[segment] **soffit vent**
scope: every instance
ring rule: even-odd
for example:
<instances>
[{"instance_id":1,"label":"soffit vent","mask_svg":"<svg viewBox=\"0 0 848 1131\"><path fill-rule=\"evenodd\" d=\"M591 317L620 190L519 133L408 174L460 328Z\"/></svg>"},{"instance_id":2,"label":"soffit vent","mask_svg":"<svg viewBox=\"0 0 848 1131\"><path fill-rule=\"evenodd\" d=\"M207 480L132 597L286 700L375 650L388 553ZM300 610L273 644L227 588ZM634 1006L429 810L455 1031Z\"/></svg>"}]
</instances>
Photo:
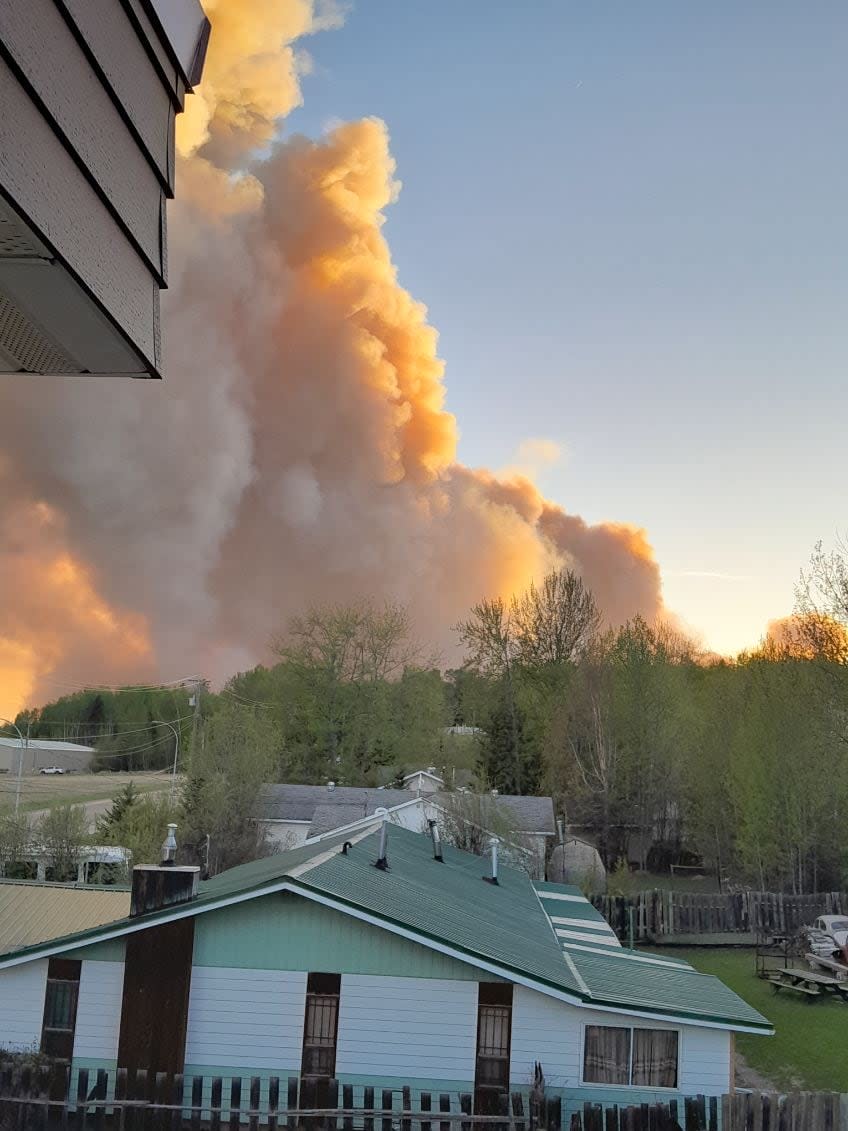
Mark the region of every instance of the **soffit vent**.
<instances>
[{"instance_id":1,"label":"soffit vent","mask_svg":"<svg viewBox=\"0 0 848 1131\"><path fill-rule=\"evenodd\" d=\"M58 347L45 336L16 305L9 300L7 296L0 293L0 349L10 356L26 372L41 374L68 374L81 372L80 367Z\"/></svg>"},{"instance_id":2,"label":"soffit vent","mask_svg":"<svg viewBox=\"0 0 848 1131\"><path fill-rule=\"evenodd\" d=\"M9 211L0 206L0 258L37 258L42 257L43 251L34 239Z\"/></svg>"}]
</instances>

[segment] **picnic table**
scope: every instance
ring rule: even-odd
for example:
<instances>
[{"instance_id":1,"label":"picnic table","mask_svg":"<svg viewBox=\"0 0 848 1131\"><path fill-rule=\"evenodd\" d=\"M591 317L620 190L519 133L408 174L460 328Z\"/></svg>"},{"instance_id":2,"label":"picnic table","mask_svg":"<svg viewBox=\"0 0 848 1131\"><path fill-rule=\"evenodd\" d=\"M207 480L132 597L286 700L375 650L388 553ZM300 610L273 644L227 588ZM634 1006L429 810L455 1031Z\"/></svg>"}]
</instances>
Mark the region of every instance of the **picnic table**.
<instances>
[{"instance_id":1,"label":"picnic table","mask_svg":"<svg viewBox=\"0 0 848 1131\"><path fill-rule=\"evenodd\" d=\"M803 969L789 968L772 972L767 976L776 992L782 989L790 989L814 997L835 996L844 1001L848 1001L848 983L833 976Z\"/></svg>"}]
</instances>

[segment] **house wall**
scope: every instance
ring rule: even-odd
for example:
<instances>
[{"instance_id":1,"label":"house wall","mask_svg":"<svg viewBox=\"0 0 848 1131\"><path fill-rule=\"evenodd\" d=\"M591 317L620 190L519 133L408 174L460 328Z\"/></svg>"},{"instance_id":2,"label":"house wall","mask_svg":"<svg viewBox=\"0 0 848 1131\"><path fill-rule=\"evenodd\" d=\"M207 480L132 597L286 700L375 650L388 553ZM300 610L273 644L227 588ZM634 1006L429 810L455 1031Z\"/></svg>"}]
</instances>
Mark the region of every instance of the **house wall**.
<instances>
[{"instance_id":1,"label":"house wall","mask_svg":"<svg viewBox=\"0 0 848 1131\"><path fill-rule=\"evenodd\" d=\"M267 834L269 843L275 851L282 851L301 846L307 839L309 827L309 822L271 820L259 822Z\"/></svg>"},{"instance_id":2,"label":"house wall","mask_svg":"<svg viewBox=\"0 0 848 1131\"><path fill-rule=\"evenodd\" d=\"M189 1003L185 1072L207 1076L296 1076L300 1069L307 971L342 974L336 1074L343 1083L450 1093L469 1092L473 1087L479 981L493 981L493 975L297 896L281 892L197 917ZM516 984L513 997L511 1087L527 1090L537 1061L541 1063L549 1090L562 1092L568 1117L587 1100L604 1103L641 1103L693 1094L720 1095L730 1088L731 1038L726 1031L660 1022L576 1007ZM680 1029L679 1089L673 1092L586 1085L582 1083L583 1039L586 1024L637 1025ZM123 976L122 943L114 941L67 954L83 959L74 1059L75 1067L115 1067ZM0 1032L18 1045L39 1043L47 962L15 967L0 974Z\"/></svg>"},{"instance_id":3,"label":"house wall","mask_svg":"<svg viewBox=\"0 0 848 1131\"><path fill-rule=\"evenodd\" d=\"M371 1082L376 1074L408 1083L420 1091L435 1088L467 1091L473 1088L477 1016L477 981L470 980L439 979L352 974L342 976L336 1069L339 1078L349 1083Z\"/></svg>"},{"instance_id":4,"label":"house wall","mask_svg":"<svg viewBox=\"0 0 848 1131\"><path fill-rule=\"evenodd\" d=\"M565 1104L564 1116L578 1110L584 1102L627 1104L657 1102L682 1095L722 1095L730 1090L731 1034L724 1030L674 1024L564 1005L535 991L517 985L514 990L511 1062L511 1083L516 1088L526 1086L532 1081L535 1061L541 1062L549 1089L561 1089ZM679 1087L676 1091L620 1088L582 1083L582 1061L585 1025L608 1025L636 1026L679 1030Z\"/></svg>"},{"instance_id":5,"label":"house wall","mask_svg":"<svg viewBox=\"0 0 848 1131\"><path fill-rule=\"evenodd\" d=\"M40 1046L48 961L42 960L8 969L0 974L0 1048L10 1050L21 1050Z\"/></svg>"}]
</instances>

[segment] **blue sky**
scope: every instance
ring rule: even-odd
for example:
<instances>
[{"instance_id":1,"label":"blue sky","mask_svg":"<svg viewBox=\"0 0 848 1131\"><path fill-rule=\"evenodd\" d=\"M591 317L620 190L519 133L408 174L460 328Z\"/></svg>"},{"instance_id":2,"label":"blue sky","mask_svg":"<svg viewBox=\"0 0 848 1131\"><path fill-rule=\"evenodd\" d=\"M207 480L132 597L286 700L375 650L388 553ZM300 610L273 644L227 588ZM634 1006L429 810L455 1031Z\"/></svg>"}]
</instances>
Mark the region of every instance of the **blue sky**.
<instances>
[{"instance_id":1,"label":"blue sky","mask_svg":"<svg viewBox=\"0 0 848 1131\"><path fill-rule=\"evenodd\" d=\"M460 419L460 458L473 465L504 467L527 437L547 437L562 446L563 459L539 474L545 493L586 518L628 521L646 526L663 569L667 602L719 650L733 650L756 641L770 618L791 611L794 582L814 543L848 527L844 493L848 284L848 159L844 135L848 86L848 6L842 1L682 0L357 0L341 29L307 41L315 68L304 84L305 106L290 117L289 129L317 135L331 121L375 114L388 123L403 190L386 227L403 284L429 307L447 366L448 406Z\"/></svg>"}]
</instances>

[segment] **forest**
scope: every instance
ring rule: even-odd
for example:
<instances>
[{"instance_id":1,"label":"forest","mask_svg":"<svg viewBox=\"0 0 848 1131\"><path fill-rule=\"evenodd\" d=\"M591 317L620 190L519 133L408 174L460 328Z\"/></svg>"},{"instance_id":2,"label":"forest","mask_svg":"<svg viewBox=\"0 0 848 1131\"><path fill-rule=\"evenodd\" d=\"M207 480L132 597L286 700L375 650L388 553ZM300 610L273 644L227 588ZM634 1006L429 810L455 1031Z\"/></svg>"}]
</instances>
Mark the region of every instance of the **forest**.
<instances>
[{"instance_id":1,"label":"forest","mask_svg":"<svg viewBox=\"0 0 848 1131\"><path fill-rule=\"evenodd\" d=\"M562 568L509 601L483 598L455 628L466 662L446 671L416 640L404 607L367 601L309 609L291 620L273 640L274 663L235 675L216 693L205 686L80 691L17 718L33 735L93 743L97 769L168 769L177 755L182 776L181 815L190 843L209 852L208 831L217 870L250 854L256 843L248 817L262 781L384 785L421 766L436 766L450 787L458 782L505 793L550 793L569 828L592 837L610 870L625 858L654 873L678 863L701 864L724 883L795 892L837 889L848 883L848 842L844 830L848 785L848 575L844 547L828 553L819 547L800 579L795 616L773 626L758 648L731 659L705 654L670 623L650 624L638 617L616 628L607 627L593 597L577 574ZM128 810L140 828L128 831L123 810L112 816L115 836L155 839L165 817L166 802L134 796Z\"/></svg>"}]
</instances>

